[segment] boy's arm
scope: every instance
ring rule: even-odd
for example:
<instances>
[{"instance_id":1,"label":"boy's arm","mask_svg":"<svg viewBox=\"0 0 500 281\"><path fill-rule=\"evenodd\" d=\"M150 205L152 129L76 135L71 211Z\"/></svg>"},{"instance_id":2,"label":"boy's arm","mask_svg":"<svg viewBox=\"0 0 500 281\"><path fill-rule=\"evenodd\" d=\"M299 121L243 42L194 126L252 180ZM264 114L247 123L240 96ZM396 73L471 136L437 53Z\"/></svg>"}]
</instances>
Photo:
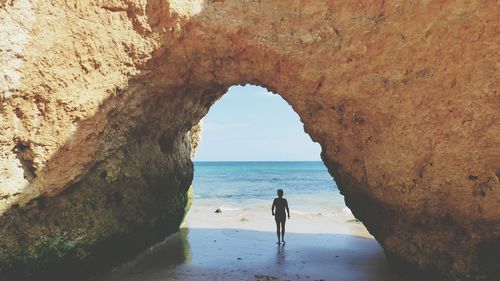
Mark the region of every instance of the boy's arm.
<instances>
[{"instance_id":1,"label":"boy's arm","mask_svg":"<svg viewBox=\"0 0 500 281\"><path fill-rule=\"evenodd\" d=\"M274 210L276 204L276 200L274 200L272 206L271 211L272 209L272 215L274 216L275 215Z\"/></svg>"}]
</instances>

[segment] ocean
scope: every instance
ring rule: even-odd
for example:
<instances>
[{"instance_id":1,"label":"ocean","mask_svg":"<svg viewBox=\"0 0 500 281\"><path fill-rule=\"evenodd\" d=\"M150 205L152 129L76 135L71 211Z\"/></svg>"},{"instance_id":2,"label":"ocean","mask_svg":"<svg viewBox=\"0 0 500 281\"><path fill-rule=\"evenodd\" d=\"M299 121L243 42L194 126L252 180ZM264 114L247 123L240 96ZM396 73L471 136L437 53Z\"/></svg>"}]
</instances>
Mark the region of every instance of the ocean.
<instances>
[{"instance_id":1,"label":"ocean","mask_svg":"<svg viewBox=\"0 0 500 281\"><path fill-rule=\"evenodd\" d=\"M208 227L219 226L223 227L268 230L274 230L274 223L271 216L271 205L278 189L282 188L289 205L292 219L300 220L303 228L313 228L318 232L322 232L321 224L339 225L348 222L356 222L350 210L345 206L343 198L336 185L323 163L319 161L303 162L194 162L195 172L192 186L194 190L193 203L187 219L189 224L201 227ZM294 229L304 233L308 231L296 224ZM315 227L305 222L315 222ZM215 213L216 209L221 209L221 213ZM326 228L324 232L328 232Z\"/></svg>"}]
</instances>

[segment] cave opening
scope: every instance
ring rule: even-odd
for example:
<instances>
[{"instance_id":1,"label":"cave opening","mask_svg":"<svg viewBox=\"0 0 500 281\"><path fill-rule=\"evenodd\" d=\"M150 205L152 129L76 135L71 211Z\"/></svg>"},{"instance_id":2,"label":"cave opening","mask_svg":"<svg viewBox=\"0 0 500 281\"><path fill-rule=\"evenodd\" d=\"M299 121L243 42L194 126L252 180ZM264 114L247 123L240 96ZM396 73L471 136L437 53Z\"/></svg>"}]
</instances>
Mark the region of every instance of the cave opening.
<instances>
[{"instance_id":1,"label":"cave opening","mask_svg":"<svg viewBox=\"0 0 500 281\"><path fill-rule=\"evenodd\" d=\"M210 109L201 122L202 134L194 158L194 177L190 191L192 198L190 208L178 233L173 238L182 246L180 266L174 266L171 272L176 275L194 272L219 280L221 274L229 279L268 278L313 278L318 280L327 279L343 274L357 280L392 280L393 276L387 266L382 250L361 222L357 220L346 206L337 186L320 158L321 148L304 130L300 117L282 97L269 91L263 87L248 84L244 86L232 86ZM290 208L291 217L286 224L286 236L287 246L280 244L276 247L275 222L271 214L271 204L278 188L284 189ZM267 269L249 277L256 267ZM358 263L362 269L351 265Z\"/></svg>"},{"instance_id":2,"label":"cave opening","mask_svg":"<svg viewBox=\"0 0 500 281\"><path fill-rule=\"evenodd\" d=\"M312 141L309 135L305 132L300 118L290 105L279 95L275 94L260 86L248 84L244 86L232 86L212 107L201 123L202 131L201 140L194 157L193 201L184 223L190 227L215 228L239 228L272 232L275 228L273 219L269 217L271 204L278 188L283 189L290 205L292 220L287 225L287 232L306 233L333 233L354 234L365 237L371 237L367 230L352 214L346 206L334 180L325 167L320 157L321 149L320 145Z\"/></svg>"},{"instance_id":3,"label":"cave opening","mask_svg":"<svg viewBox=\"0 0 500 281\"><path fill-rule=\"evenodd\" d=\"M188 193L189 201L186 214L179 231L139 255L131 262L91 280L98 281L126 280L131 274L141 280L153 280L159 274L183 280L254 280L294 279L329 280L335 276L348 276L349 280L393 280L382 249L361 222L357 220L346 206L333 178L328 172L320 157L321 149L304 130L303 124L295 110L280 95L272 93L260 85L233 86L214 103L196 128L202 132L195 145L196 151L193 157L194 177ZM289 203L291 217L286 223L285 244L276 245L276 225L270 209L278 188L282 188ZM160 135L158 152L165 154L161 144L172 142Z\"/></svg>"},{"instance_id":4,"label":"cave opening","mask_svg":"<svg viewBox=\"0 0 500 281\"><path fill-rule=\"evenodd\" d=\"M321 148L305 131L298 115L280 95L269 92L266 88L248 84L244 86L232 86L211 108L198 127L202 131L194 156L194 178L188 194L191 198L189 209L178 232L139 256L134 261L118 271L93 281L121 280L131 272L141 271L137 276L148 281L158 272L188 280L199 277L212 280L248 280L301 279L328 280L335 276L348 276L349 280L393 280L381 248L361 222L357 220L346 206L333 178L328 172L320 157ZM275 222L271 214L271 205L278 189L282 188L289 203L291 218L286 221L286 243L276 245ZM151 263L154 258L162 263Z\"/></svg>"}]
</instances>

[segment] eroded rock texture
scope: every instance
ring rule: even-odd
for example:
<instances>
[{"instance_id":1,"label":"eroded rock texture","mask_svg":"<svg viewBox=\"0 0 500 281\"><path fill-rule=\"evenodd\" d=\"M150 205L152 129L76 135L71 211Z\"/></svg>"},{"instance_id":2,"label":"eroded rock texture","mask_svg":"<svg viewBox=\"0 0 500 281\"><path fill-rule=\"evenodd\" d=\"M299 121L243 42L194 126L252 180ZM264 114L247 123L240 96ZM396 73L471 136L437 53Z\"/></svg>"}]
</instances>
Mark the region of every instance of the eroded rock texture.
<instances>
[{"instance_id":1,"label":"eroded rock texture","mask_svg":"<svg viewBox=\"0 0 500 281\"><path fill-rule=\"evenodd\" d=\"M488 280L500 274L500 120L499 77L500 13L497 1L200 1L120 0L70 1L0 0L0 93L1 97L0 118L0 234L0 276L64 275L62 268L90 272L103 261L116 262L175 231L184 215L188 188L192 180L191 143L197 143L196 133L188 133L230 85L248 83L262 85L282 96L299 114L309 135L323 146L322 158L340 187L346 203L380 243L395 268L447 280Z\"/></svg>"}]
</instances>

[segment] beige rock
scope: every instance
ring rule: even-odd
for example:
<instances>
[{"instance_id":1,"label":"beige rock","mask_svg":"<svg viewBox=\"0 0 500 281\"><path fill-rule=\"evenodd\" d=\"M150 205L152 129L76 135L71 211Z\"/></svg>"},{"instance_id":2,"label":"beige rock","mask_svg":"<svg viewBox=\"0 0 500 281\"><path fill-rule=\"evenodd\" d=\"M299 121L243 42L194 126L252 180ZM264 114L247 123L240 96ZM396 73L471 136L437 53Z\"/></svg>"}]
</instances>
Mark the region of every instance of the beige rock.
<instances>
[{"instance_id":1,"label":"beige rock","mask_svg":"<svg viewBox=\"0 0 500 281\"><path fill-rule=\"evenodd\" d=\"M112 245L106 243L119 236L142 241L143 247L174 231L182 217L187 199L186 193L192 179L191 142L197 143L191 129L206 113L211 105L232 85L250 83L264 86L282 96L300 116L306 132L322 146L322 158L340 187L346 203L382 245L393 265L450 280L487 280L500 272L500 171L499 26L500 10L495 1L242 1L176 1L142 0L60 1L0 0L0 95L0 211L1 215L0 274L13 272L55 268L72 256L92 266L92 257L104 257L105 250L130 241L124 238ZM20 268L20 256L33 267ZM50 260L39 253L46 249L52 250ZM153 228L155 235L146 236Z\"/></svg>"}]
</instances>

